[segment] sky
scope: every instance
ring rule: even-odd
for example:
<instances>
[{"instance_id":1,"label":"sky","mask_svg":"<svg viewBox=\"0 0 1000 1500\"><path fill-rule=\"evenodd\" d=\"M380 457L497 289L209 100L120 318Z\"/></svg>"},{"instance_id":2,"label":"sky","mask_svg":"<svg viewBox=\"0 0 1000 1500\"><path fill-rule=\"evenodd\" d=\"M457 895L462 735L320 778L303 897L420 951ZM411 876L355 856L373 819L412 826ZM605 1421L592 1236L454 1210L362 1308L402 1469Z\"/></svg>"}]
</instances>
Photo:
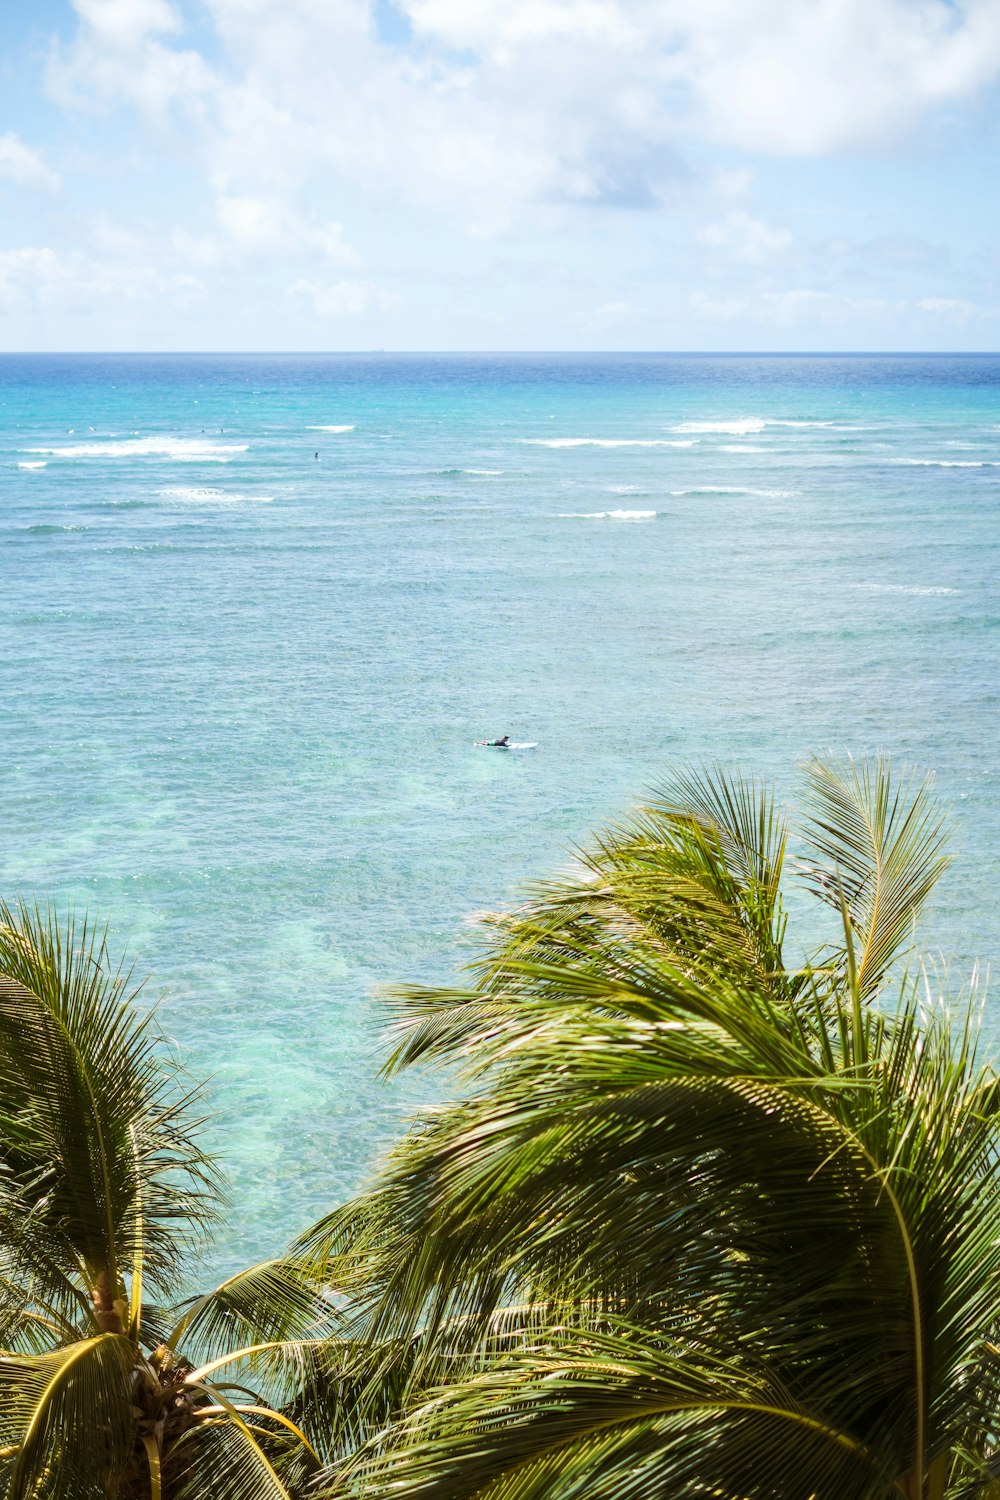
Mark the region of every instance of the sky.
<instances>
[{"instance_id":1,"label":"sky","mask_svg":"<svg viewBox=\"0 0 1000 1500\"><path fill-rule=\"evenodd\" d=\"M1000 348L1000 0L0 0L0 350L995 350Z\"/></svg>"}]
</instances>

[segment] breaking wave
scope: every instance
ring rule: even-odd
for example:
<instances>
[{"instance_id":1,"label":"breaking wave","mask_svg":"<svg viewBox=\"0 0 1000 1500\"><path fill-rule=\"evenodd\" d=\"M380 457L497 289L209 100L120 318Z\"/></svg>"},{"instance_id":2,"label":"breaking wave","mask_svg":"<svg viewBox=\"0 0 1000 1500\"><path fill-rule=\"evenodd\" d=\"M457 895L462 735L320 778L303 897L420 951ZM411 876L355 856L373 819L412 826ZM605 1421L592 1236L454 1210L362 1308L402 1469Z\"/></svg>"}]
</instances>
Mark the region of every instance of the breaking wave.
<instances>
[{"instance_id":1,"label":"breaking wave","mask_svg":"<svg viewBox=\"0 0 1000 1500\"><path fill-rule=\"evenodd\" d=\"M671 431L709 434L714 433L738 436L745 436L759 434L769 427L804 429L816 428L825 429L835 428L839 431L860 431L864 429L855 425L838 423L831 419L787 419L747 417L746 418L682 422L673 427Z\"/></svg>"},{"instance_id":2,"label":"breaking wave","mask_svg":"<svg viewBox=\"0 0 1000 1500\"><path fill-rule=\"evenodd\" d=\"M671 495L675 497L694 495L738 495L771 498L791 498L801 493L801 491L772 488L754 488L742 486L706 485L671 491Z\"/></svg>"},{"instance_id":3,"label":"breaking wave","mask_svg":"<svg viewBox=\"0 0 1000 1500\"><path fill-rule=\"evenodd\" d=\"M164 489L157 492L161 497L184 503L214 503L231 504L249 501L260 503L267 503L273 501L274 495L260 495L227 491L209 487L189 487L179 486Z\"/></svg>"},{"instance_id":4,"label":"breaking wave","mask_svg":"<svg viewBox=\"0 0 1000 1500\"><path fill-rule=\"evenodd\" d=\"M704 434L719 433L730 435L748 435L762 432L768 424L765 419L755 418L747 418L729 421L689 421L678 424L671 429L677 432L706 433Z\"/></svg>"},{"instance_id":5,"label":"breaking wave","mask_svg":"<svg viewBox=\"0 0 1000 1500\"><path fill-rule=\"evenodd\" d=\"M968 460L903 458L892 460L893 463L906 466L915 466L953 468L967 468L1000 467L1000 460Z\"/></svg>"},{"instance_id":6,"label":"breaking wave","mask_svg":"<svg viewBox=\"0 0 1000 1500\"><path fill-rule=\"evenodd\" d=\"M231 455L248 451L249 444L230 444L211 442L199 439L150 437L105 441L88 442L62 447L42 447L27 449L28 452L66 459L73 458L127 458L146 457L185 461L218 462L229 462Z\"/></svg>"},{"instance_id":7,"label":"breaking wave","mask_svg":"<svg viewBox=\"0 0 1000 1500\"><path fill-rule=\"evenodd\" d=\"M611 439L587 437L579 438L556 438L552 439L524 438L517 440L523 444L547 447L556 449L589 446L605 448L634 447L649 448L659 447L684 448L694 446L694 440L683 441L664 439Z\"/></svg>"},{"instance_id":8,"label":"breaking wave","mask_svg":"<svg viewBox=\"0 0 1000 1500\"><path fill-rule=\"evenodd\" d=\"M960 591L952 587L942 586L924 586L893 584L859 583L853 586L860 590L874 593L912 595L924 596L957 595Z\"/></svg>"},{"instance_id":9,"label":"breaking wave","mask_svg":"<svg viewBox=\"0 0 1000 1500\"><path fill-rule=\"evenodd\" d=\"M585 513L560 513L560 518L607 520L622 522L640 522L654 519L658 514L656 510L635 510L618 509Z\"/></svg>"}]
</instances>

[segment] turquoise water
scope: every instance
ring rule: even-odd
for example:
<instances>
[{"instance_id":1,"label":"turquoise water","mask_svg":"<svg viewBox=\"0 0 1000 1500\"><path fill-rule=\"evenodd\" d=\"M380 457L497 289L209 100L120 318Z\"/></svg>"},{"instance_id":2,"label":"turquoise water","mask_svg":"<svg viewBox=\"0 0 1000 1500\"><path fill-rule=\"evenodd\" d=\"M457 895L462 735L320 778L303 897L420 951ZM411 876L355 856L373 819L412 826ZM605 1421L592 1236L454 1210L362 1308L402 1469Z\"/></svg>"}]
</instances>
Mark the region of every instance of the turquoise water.
<instances>
[{"instance_id":1,"label":"turquoise water","mask_svg":"<svg viewBox=\"0 0 1000 1500\"><path fill-rule=\"evenodd\" d=\"M104 915L163 1001L163 1020L194 1072L212 1074L216 1140L232 1170L236 1211L220 1264L264 1253L356 1186L425 1083L390 1092L375 1083L380 984L453 976L472 938L469 915L502 903L681 759L710 756L773 773L786 787L810 750L884 748L936 771L960 857L935 907L931 932L965 974L970 956L1000 957L997 709L1000 360L991 358L25 357L0 358L0 726L0 889L68 900ZM505 732L538 748L504 756L471 744Z\"/></svg>"}]
</instances>

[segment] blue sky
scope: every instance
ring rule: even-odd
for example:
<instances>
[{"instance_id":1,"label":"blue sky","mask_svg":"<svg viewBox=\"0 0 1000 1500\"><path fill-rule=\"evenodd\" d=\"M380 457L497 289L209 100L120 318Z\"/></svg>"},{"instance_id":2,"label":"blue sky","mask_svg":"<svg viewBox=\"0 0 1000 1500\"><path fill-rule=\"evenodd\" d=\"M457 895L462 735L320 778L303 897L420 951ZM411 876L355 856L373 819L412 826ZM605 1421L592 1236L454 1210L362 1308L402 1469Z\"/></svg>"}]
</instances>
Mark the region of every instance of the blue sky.
<instances>
[{"instance_id":1,"label":"blue sky","mask_svg":"<svg viewBox=\"0 0 1000 1500\"><path fill-rule=\"evenodd\" d=\"M0 0L0 348L9 350L226 349L1000 349L1000 212L997 191L1000 0L31 0Z\"/></svg>"}]
</instances>

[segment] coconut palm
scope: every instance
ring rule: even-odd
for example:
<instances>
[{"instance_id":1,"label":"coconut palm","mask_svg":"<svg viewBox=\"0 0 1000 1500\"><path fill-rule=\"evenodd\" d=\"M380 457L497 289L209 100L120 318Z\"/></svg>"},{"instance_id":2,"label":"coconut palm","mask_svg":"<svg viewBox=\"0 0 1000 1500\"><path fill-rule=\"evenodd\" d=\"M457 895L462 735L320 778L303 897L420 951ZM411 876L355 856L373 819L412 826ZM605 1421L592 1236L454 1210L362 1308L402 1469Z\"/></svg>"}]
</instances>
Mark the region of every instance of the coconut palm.
<instances>
[{"instance_id":1,"label":"coconut palm","mask_svg":"<svg viewBox=\"0 0 1000 1500\"><path fill-rule=\"evenodd\" d=\"M369 1387L406 1367L398 1419L325 1477L323 1494L494 1500L694 1500L936 1500L1000 1496L1000 1183L996 1075L978 1059L976 996L950 1009L912 964L914 920L946 864L941 819L925 782L894 779L885 761L810 766L795 879L831 918L831 939L791 962L782 892L789 830L767 788L717 771L682 776L582 856L579 874L553 883L496 925L467 990L411 989L400 995L400 1031L387 1071L428 1062L446 1067L461 1096L427 1115L396 1149L370 1194L320 1223L302 1245L321 1270L352 1281L368 1341Z\"/></svg>"},{"instance_id":2,"label":"coconut palm","mask_svg":"<svg viewBox=\"0 0 1000 1500\"><path fill-rule=\"evenodd\" d=\"M7 1500L286 1500L299 1495L320 1461L298 1423L281 1410L319 1341L332 1331L331 1310L296 1263L281 1259L252 1267L200 1297L179 1301L196 1270L195 1252L222 1204L220 1175L199 1142L200 1100L169 1064L151 1011L139 1008L129 974L110 965L104 935L55 921L51 913L0 906L0 1415L0 1494Z\"/></svg>"}]
</instances>

